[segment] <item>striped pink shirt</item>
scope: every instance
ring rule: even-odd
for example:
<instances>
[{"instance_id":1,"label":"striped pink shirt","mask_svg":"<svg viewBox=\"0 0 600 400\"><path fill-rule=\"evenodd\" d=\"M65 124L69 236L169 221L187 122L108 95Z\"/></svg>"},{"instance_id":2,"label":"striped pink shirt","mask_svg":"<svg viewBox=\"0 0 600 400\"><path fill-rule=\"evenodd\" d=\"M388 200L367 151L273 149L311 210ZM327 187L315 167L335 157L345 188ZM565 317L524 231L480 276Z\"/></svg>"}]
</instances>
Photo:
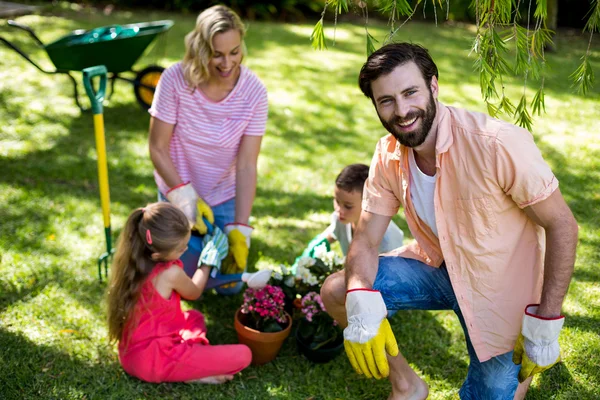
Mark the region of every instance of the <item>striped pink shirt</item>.
<instances>
[{"instance_id":1,"label":"striped pink shirt","mask_svg":"<svg viewBox=\"0 0 600 400\"><path fill-rule=\"evenodd\" d=\"M236 164L238 151L243 135L262 136L265 132L268 109L268 105L266 88L254 73L242 65L239 79L231 93L220 102L212 102L198 89L190 90L185 82L181 64L177 63L165 70L162 74L149 112L154 117L164 122L175 125L170 144L170 153L171 159L181 179L185 182L190 181L198 194L211 206L220 204L235 197ZM164 194L170 189L158 173L154 171L155 180L160 191Z\"/></svg>"}]
</instances>

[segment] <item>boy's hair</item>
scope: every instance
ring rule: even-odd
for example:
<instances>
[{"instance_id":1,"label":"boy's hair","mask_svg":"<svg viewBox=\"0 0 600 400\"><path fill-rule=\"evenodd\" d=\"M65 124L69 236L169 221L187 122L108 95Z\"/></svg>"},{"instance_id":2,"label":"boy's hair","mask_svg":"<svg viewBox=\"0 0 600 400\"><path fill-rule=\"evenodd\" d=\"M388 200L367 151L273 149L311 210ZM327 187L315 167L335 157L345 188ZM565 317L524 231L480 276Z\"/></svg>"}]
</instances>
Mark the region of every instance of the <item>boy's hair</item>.
<instances>
[{"instance_id":1,"label":"boy's hair","mask_svg":"<svg viewBox=\"0 0 600 400\"><path fill-rule=\"evenodd\" d=\"M358 191L362 193L365 181L368 177L369 171L369 167L364 164L357 163L346 166L340 173L337 177L335 183L338 188L348 192Z\"/></svg>"},{"instance_id":2,"label":"boy's hair","mask_svg":"<svg viewBox=\"0 0 600 400\"><path fill-rule=\"evenodd\" d=\"M141 286L156 264L151 257L153 253L165 254L175 249L187 235L190 231L188 219L182 211L167 202L148 204L145 208L138 208L131 213L120 236L111 270L110 281L107 294L108 310L108 328L110 341L118 341L122 339L124 328L130 321L136 303L139 297Z\"/></svg>"},{"instance_id":3,"label":"boy's hair","mask_svg":"<svg viewBox=\"0 0 600 400\"><path fill-rule=\"evenodd\" d=\"M402 42L404 43L394 43L385 45L370 55L359 73L359 86L364 95L370 98L374 102L371 84L381 76L389 74L397 67L412 61L417 65L427 85L429 86L434 75L438 79L438 69L427 49L419 45L410 43Z\"/></svg>"}]
</instances>

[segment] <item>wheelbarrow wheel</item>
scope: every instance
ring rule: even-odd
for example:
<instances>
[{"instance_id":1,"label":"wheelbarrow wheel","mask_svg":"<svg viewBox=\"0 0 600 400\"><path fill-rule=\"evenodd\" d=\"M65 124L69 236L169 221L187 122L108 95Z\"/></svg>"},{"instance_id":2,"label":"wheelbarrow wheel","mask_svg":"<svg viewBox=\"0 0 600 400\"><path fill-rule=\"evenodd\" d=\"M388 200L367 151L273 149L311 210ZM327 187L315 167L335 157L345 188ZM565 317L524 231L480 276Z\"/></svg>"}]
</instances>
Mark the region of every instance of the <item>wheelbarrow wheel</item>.
<instances>
[{"instance_id":1,"label":"wheelbarrow wheel","mask_svg":"<svg viewBox=\"0 0 600 400\"><path fill-rule=\"evenodd\" d=\"M161 75L165 68L157 65L153 65L147 67L138 73L136 77L136 81L134 85L134 93L139 104L145 109L149 109L152 104L152 102L154 95L154 90L158 84Z\"/></svg>"}]
</instances>

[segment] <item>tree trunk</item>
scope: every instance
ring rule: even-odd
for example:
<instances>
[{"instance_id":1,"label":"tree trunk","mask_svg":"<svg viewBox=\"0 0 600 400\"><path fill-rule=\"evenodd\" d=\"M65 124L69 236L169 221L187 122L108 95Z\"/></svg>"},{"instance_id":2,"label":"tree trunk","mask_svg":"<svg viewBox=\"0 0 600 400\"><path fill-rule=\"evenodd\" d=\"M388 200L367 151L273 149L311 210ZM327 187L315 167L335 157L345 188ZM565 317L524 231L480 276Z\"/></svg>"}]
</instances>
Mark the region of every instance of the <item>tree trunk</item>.
<instances>
[{"instance_id":1,"label":"tree trunk","mask_svg":"<svg viewBox=\"0 0 600 400\"><path fill-rule=\"evenodd\" d=\"M553 43L548 44L544 50L551 52L556 52L556 41L555 43L557 32L556 33L557 28L558 6L558 0L547 0L547 12L546 25L548 29L549 29L555 32L552 36Z\"/></svg>"}]
</instances>

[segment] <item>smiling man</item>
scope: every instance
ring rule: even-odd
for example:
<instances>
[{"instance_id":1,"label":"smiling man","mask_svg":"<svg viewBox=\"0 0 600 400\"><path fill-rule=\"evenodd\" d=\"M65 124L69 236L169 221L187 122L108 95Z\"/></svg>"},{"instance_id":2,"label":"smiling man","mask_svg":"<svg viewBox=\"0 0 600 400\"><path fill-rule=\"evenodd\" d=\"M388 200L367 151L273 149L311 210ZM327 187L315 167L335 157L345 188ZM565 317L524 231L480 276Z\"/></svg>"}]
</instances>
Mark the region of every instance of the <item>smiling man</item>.
<instances>
[{"instance_id":1,"label":"smiling man","mask_svg":"<svg viewBox=\"0 0 600 400\"><path fill-rule=\"evenodd\" d=\"M428 394L428 386L410 367L401 354L387 318L388 312L407 309L454 310L464 330L470 363L466 379L459 392L461 399L510 399L523 397L533 374L544 371L560 360L558 338L564 319L560 311L573 272L578 226L558 188L558 181L542 157L530 133L523 129L483 114L446 106L439 102L438 69L425 48L413 44L399 43L384 46L369 57L359 74L359 87L372 101L382 124L390 133L378 142L364 189L361 217L348 253L345 271L329 276L320 292L328 312L344 326L345 348L351 363L358 373L377 378L389 376L392 386L391 399L425 399ZM415 242L378 258L377 249L390 219L402 207Z\"/></svg>"}]
</instances>

